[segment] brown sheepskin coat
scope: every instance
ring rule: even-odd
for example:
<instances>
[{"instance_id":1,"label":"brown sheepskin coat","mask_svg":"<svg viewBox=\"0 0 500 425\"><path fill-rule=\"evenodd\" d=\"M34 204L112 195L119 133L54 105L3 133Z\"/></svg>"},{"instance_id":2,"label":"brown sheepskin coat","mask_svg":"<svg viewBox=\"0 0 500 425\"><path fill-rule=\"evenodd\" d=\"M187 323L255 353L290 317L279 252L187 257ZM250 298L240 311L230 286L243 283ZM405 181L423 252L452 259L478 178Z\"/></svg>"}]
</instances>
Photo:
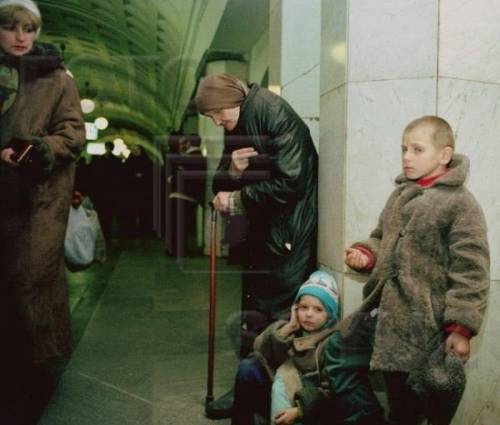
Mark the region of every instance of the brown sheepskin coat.
<instances>
[{"instance_id":1,"label":"brown sheepskin coat","mask_svg":"<svg viewBox=\"0 0 500 425\"><path fill-rule=\"evenodd\" d=\"M300 336L299 332L283 336L282 329L288 322L281 319L268 326L262 333L258 335L254 342L254 353L261 361L272 378L277 369L290 359L291 365L301 374L313 372L319 373L318 345L330 335L335 328L329 327L320 331Z\"/></svg>"},{"instance_id":2,"label":"brown sheepskin coat","mask_svg":"<svg viewBox=\"0 0 500 425\"><path fill-rule=\"evenodd\" d=\"M334 331L337 326L333 325L319 331L303 335L299 332L293 333L287 336L283 335L282 329L287 322L280 320L271 324L255 339L253 355L260 360L261 364L267 370L271 381L276 373L280 374L284 384L286 392L290 400L294 400L306 422L311 418L320 415L321 409L320 405L326 397L326 393L319 388L321 383L321 370L323 366L323 358L322 354L328 338ZM308 380L308 385L304 386L303 379Z\"/></svg>"},{"instance_id":3,"label":"brown sheepskin coat","mask_svg":"<svg viewBox=\"0 0 500 425\"><path fill-rule=\"evenodd\" d=\"M378 306L378 320L374 338L374 347L370 365L372 370L397 371L407 372L411 370L418 358L433 336L442 331L447 324L457 323L466 326L475 334L479 331L486 306L489 287L489 253L484 215L474 197L464 186L470 163L465 156L454 154L448 173L426 189L400 175L396 181L398 186L388 199L377 226L368 240L354 244L364 246L372 251L376 258L376 264L364 288L364 302L358 310L341 323L344 335L356 332L355 317L361 312L368 312Z\"/></svg>"},{"instance_id":4,"label":"brown sheepskin coat","mask_svg":"<svg viewBox=\"0 0 500 425\"><path fill-rule=\"evenodd\" d=\"M47 143L55 158L55 165L50 175L42 180L34 180L27 176L23 167L10 168L4 164L0 165L0 280L2 295L0 318L3 342L2 356L22 357L31 362L38 363L53 357L62 356L69 353L69 306L65 275L63 245L73 185L74 171L74 161L78 156L85 140L85 133L78 93L73 80L63 68L61 59L50 45L37 44L31 54L21 58L19 91L12 107L0 117L0 148L4 148L14 139L20 137L26 139L40 138Z\"/></svg>"}]
</instances>

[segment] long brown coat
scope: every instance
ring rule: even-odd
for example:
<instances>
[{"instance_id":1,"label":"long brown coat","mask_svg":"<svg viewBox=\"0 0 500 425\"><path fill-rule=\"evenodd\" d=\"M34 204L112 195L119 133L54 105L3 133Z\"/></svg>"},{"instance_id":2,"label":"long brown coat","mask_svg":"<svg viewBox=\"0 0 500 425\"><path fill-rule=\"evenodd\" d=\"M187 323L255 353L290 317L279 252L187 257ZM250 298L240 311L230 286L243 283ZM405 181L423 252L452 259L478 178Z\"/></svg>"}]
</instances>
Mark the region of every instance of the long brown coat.
<instances>
[{"instance_id":1,"label":"long brown coat","mask_svg":"<svg viewBox=\"0 0 500 425\"><path fill-rule=\"evenodd\" d=\"M0 164L0 284L2 289L1 316L2 338L6 338L3 350L8 349L12 355L26 357L27 361L42 362L53 357L65 355L69 352L69 307L64 265L63 246L74 176L74 161L78 156L85 139L85 134L78 93L73 80L66 72L51 46L37 44L31 54L21 58L19 65L20 80L18 93L14 104L0 119L0 147L4 148L15 138L33 139L38 137L47 143L55 158L55 165L50 175L42 180L34 180L27 176L24 167L11 168Z\"/></svg>"},{"instance_id":2,"label":"long brown coat","mask_svg":"<svg viewBox=\"0 0 500 425\"><path fill-rule=\"evenodd\" d=\"M396 180L398 186L391 195L380 217L378 225L367 240L356 244L365 246L375 254L377 264L364 288L365 299L358 311L343 321L342 326L344 333L356 332L354 316L360 312L367 312L378 306L378 318L370 367L377 370L409 372L433 336L442 331L447 324L456 323L466 326L475 334L479 331L486 306L489 287L489 254L484 215L472 194L463 186L468 172L469 162L466 156L455 154L448 173L428 188L422 188L416 183L400 177Z\"/></svg>"},{"instance_id":3,"label":"long brown coat","mask_svg":"<svg viewBox=\"0 0 500 425\"><path fill-rule=\"evenodd\" d=\"M292 366L297 369L300 374L311 372L319 372L318 345L333 332L333 327L329 327L323 330L305 335L301 335L297 332L283 337L282 329L287 322L283 320L279 320L268 326L262 333L258 335L254 342L254 354L260 359L272 378L276 370L284 363L291 359Z\"/></svg>"}]
</instances>

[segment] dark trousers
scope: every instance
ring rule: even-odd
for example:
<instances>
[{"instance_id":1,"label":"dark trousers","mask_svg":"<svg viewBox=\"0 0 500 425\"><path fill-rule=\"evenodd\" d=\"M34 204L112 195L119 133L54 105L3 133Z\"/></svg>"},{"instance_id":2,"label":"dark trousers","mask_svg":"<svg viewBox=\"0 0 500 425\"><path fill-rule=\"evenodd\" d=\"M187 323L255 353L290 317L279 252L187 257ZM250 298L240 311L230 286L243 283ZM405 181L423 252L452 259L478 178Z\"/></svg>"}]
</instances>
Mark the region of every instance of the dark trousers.
<instances>
[{"instance_id":1,"label":"dark trousers","mask_svg":"<svg viewBox=\"0 0 500 425\"><path fill-rule=\"evenodd\" d=\"M421 418L421 407L415 394L406 383L408 374L400 372L387 372L383 373L390 410L388 422L384 422L382 409L373 391L369 378L369 364L373 349L373 342L377 319L376 314L360 313L354 322L355 330L348 336L344 338L339 332L334 333L330 338L325 356L325 368L329 377L330 386L334 394L334 410L341 419L340 423L344 425L376 425L386 423L393 425L417 425Z\"/></svg>"},{"instance_id":2,"label":"dark trousers","mask_svg":"<svg viewBox=\"0 0 500 425\"><path fill-rule=\"evenodd\" d=\"M249 355L253 350L253 345L256 337L266 329L274 320L270 317L259 311L255 310L249 310L243 309L241 315L240 344L240 351L239 355L242 360Z\"/></svg>"},{"instance_id":3,"label":"dark trousers","mask_svg":"<svg viewBox=\"0 0 500 425\"><path fill-rule=\"evenodd\" d=\"M235 387L233 411L231 425L254 425L254 415L258 414L266 418L270 416L270 404L271 382L267 373L256 358L251 357L244 359L240 362L235 380Z\"/></svg>"},{"instance_id":4,"label":"dark trousers","mask_svg":"<svg viewBox=\"0 0 500 425\"><path fill-rule=\"evenodd\" d=\"M332 413L332 424L339 425L379 425L384 424L384 412L372 388L369 376L369 362L372 348L368 345L351 345L343 339L340 333L336 332L330 337L325 351L324 366L325 374L328 378L332 395L329 409Z\"/></svg>"},{"instance_id":5,"label":"dark trousers","mask_svg":"<svg viewBox=\"0 0 500 425\"><path fill-rule=\"evenodd\" d=\"M32 425L36 424L57 385L58 380L64 370L67 358L55 358L37 363L33 362L34 353L32 333L25 325L25 316L19 312L19 302L15 294L10 290L10 286L6 285L3 292L3 297L0 301L0 333L4 339L0 353L0 425Z\"/></svg>"},{"instance_id":6,"label":"dark trousers","mask_svg":"<svg viewBox=\"0 0 500 425\"><path fill-rule=\"evenodd\" d=\"M392 372L385 372L384 377L390 410L388 420L388 424L393 425L417 425L422 417L420 403L416 395L409 387L406 383L408 377L408 373Z\"/></svg>"},{"instance_id":7,"label":"dark trousers","mask_svg":"<svg viewBox=\"0 0 500 425\"><path fill-rule=\"evenodd\" d=\"M35 425L38 421L55 390L59 379L63 371L64 367L65 361L56 360L40 364L29 364L21 365L13 362L1 369L9 369L3 371L0 387L0 423L7 425Z\"/></svg>"}]
</instances>

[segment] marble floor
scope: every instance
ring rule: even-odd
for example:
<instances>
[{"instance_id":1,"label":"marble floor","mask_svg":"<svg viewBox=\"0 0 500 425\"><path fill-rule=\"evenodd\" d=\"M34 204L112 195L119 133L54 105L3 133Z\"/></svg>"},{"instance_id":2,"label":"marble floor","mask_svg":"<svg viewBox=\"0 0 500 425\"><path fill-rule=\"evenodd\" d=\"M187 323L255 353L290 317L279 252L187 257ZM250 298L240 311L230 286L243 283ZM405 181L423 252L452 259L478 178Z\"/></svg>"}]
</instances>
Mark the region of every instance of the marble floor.
<instances>
[{"instance_id":1,"label":"marble floor","mask_svg":"<svg viewBox=\"0 0 500 425\"><path fill-rule=\"evenodd\" d=\"M68 273L72 313L75 350L55 394L38 425L184 425L229 424L229 420L211 421L204 417L204 402L206 394L208 326L208 257L197 257L180 260L166 256L160 241L137 240L122 242L114 241L105 264L96 264L84 271ZM237 364L235 349L237 342L230 331L239 317L240 289L240 277L237 267L226 265L224 260L218 260L216 345L214 392L216 397L226 391L232 383Z\"/></svg>"}]
</instances>

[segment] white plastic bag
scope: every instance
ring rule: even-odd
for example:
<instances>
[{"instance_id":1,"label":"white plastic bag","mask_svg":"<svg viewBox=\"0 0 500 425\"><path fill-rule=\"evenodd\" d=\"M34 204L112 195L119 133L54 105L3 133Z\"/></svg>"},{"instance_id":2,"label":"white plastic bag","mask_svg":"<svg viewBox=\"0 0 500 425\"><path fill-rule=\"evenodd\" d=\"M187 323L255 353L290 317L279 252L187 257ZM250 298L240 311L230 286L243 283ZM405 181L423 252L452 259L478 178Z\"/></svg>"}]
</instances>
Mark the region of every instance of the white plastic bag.
<instances>
[{"instance_id":1,"label":"white plastic bag","mask_svg":"<svg viewBox=\"0 0 500 425\"><path fill-rule=\"evenodd\" d=\"M64 244L65 259L69 267L85 267L91 264L94 260L97 232L94 224L88 216L86 211L81 205L78 208L70 207L70 210Z\"/></svg>"},{"instance_id":2,"label":"white plastic bag","mask_svg":"<svg viewBox=\"0 0 500 425\"><path fill-rule=\"evenodd\" d=\"M86 211L89 219L95 229L96 234L96 238L94 256L94 260L103 264L106 260L106 244L105 240L100 223L97 212L93 209L87 209Z\"/></svg>"}]
</instances>

